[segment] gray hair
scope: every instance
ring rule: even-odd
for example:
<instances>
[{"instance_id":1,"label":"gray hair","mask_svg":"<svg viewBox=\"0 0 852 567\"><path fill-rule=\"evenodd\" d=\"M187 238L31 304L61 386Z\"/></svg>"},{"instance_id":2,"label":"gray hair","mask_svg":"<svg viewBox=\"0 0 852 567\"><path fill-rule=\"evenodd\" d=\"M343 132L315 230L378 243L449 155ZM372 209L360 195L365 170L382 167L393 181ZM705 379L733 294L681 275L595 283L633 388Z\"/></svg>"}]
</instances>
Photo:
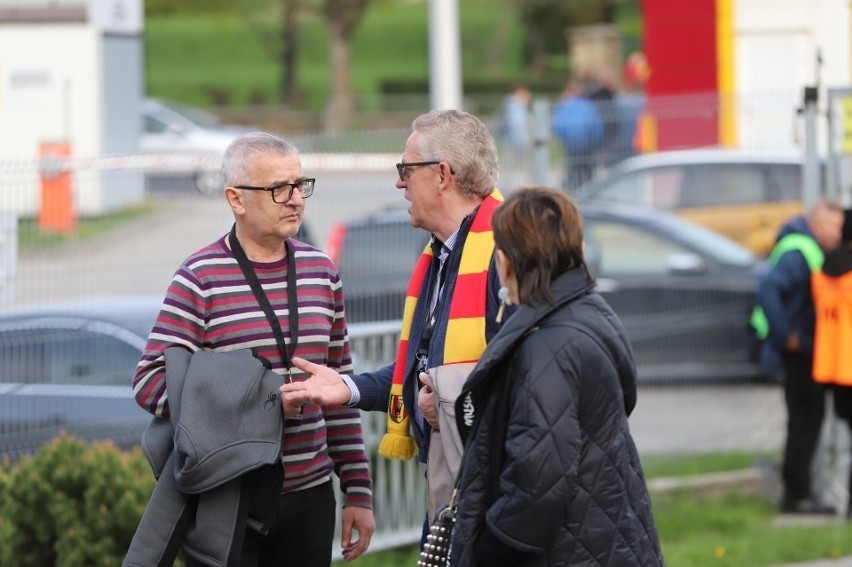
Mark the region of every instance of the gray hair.
<instances>
[{"instance_id":1,"label":"gray hair","mask_svg":"<svg viewBox=\"0 0 852 567\"><path fill-rule=\"evenodd\" d=\"M418 144L421 160L437 160L447 162L455 174L462 193L470 196L485 197L495 188L499 171L498 153L494 140L484 123L474 115L458 110L434 110L416 118L412 124L412 130L419 133Z\"/></svg>"},{"instance_id":2,"label":"gray hair","mask_svg":"<svg viewBox=\"0 0 852 567\"><path fill-rule=\"evenodd\" d=\"M246 179L250 179L250 165L253 158L259 155L285 156L298 155L298 150L294 145L266 132L252 132L240 136L233 140L226 149L223 156L221 171L222 179L226 187L247 183Z\"/></svg>"}]
</instances>

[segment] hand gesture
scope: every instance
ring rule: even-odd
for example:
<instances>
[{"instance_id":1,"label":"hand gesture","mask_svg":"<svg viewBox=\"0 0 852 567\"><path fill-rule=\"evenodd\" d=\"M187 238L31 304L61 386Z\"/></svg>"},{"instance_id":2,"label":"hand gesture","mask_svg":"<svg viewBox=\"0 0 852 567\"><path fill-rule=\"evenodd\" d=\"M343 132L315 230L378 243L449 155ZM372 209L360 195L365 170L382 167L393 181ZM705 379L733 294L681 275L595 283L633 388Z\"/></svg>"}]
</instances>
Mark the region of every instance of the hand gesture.
<instances>
[{"instance_id":1,"label":"hand gesture","mask_svg":"<svg viewBox=\"0 0 852 567\"><path fill-rule=\"evenodd\" d=\"M420 409L425 419L434 430L439 430L439 423L437 413L434 386L431 376L428 373L422 372L419 375L420 382L424 384L419 390L417 402Z\"/></svg>"},{"instance_id":2,"label":"hand gesture","mask_svg":"<svg viewBox=\"0 0 852 567\"><path fill-rule=\"evenodd\" d=\"M332 405L340 405L349 401L351 393L349 388L342 380L339 374L332 369L312 363L302 358L294 357L292 361L293 365L311 376L307 379L283 384L279 389L281 393L286 415L288 408L297 408L304 404L311 403L327 406Z\"/></svg>"}]
</instances>

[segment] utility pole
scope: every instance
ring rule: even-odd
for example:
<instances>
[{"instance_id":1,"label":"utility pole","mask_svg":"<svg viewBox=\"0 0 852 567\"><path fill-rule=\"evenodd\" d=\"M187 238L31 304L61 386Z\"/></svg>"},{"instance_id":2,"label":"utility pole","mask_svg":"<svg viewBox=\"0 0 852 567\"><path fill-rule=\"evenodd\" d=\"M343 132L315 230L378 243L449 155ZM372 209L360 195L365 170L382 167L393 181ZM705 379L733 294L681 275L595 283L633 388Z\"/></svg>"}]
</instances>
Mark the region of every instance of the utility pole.
<instances>
[{"instance_id":1,"label":"utility pole","mask_svg":"<svg viewBox=\"0 0 852 567\"><path fill-rule=\"evenodd\" d=\"M805 210L809 210L819 199L821 195L819 161L817 150L817 125L816 121L817 115L818 87L804 87L804 148L802 177L803 181L803 203Z\"/></svg>"},{"instance_id":2,"label":"utility pole","mask_svg":"<svg viewBox=\"0 0 852 567\"><path fill-rule=\"evenodd\" d=\"M458 0L430 0L429 7L430 105L432 109L462 109L460 42L458 10Z\"/></svg>"}]
</instances>

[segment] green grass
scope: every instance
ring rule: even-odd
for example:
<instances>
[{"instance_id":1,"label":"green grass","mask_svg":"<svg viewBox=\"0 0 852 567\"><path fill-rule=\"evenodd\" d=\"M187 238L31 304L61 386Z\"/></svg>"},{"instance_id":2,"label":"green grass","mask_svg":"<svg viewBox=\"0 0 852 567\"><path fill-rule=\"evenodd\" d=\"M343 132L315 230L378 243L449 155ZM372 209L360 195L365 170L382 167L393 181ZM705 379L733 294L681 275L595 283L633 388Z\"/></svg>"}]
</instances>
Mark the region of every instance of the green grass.
<instances>
[{"instance_id":1,"label":"green grass","mask_svg":"<svg viewBox=\"0 0 852 567\"><path fill-rule=\"evenodd\" d=\"M780 459L779 452L771 452L758 454L735 452L725 453L700 454L687 456L681 455L643 455L641 459L645 476L649 479L658 477L694 475L743 469Z\"/></svg>"},{"instance_id":2,"label":"green grass","mask_svg":"<svg viewBox=\"0 0 852 567\"><path fill-rule=\"evenodd\" d=\"M419 546L408 546L376 553L369 553L353 562L351 564L341 560L332 562L332 567L342 567L346 566L359 567L387 567L416 566L419 555Z\"/></svg>"},{"instance_id":3,"label":"green grass","mask_svg":"<svg viewBox=\"0 0 852 567\"><path fill-rule=\"evenodd\" d=\"M150 214L156 210L156 204L151 201L147 201L127 207L115 212L95 217L85 217L78 219L77 225L71 234L59 234L40 230L38 218L20 218L18 224L18 246L21 251L29 251L50 249L65 245L76 244L86 241L128 221Z\"/></svg>"},{"instance_id":4,"label":"green grass","mask_svg":"<svg viewBox=\"0 0 852 567\"><path fill-rule=\"evenodd\" d=\"M699 499L688 493L652 494L655 519L667 564L671 566L758 567L822 558L837 557L852 554L852 525L845 523L834 523L810 527L803 525L784 527L773 524L778 512L774 504L756 496L731 493L721 498Z\"/></svg>"},{"instance_id":5,"label":"green grass","mask_svg":"<svg viewBox=\"0 0 852 567\"><path fill-rule=\"evenodd\" d=\"M228 104L241 105L251 100L253 93L261 92L268 103L276 104L278 88L278 67L262 44L261 35L238 14L205 13L147 17L145 23L146 92L150 95L178 100L202 106L211 105L211 90L227 93ZM372 4L354 34L351 46L351 76L355 93L362 108L376 109L380 82L386 79L425 79L429 73L428 42L428 1L415 2L377 2ZM300 49L298 75L298 88L303 102L301 110L321 111L327 98L329 81L328 36L325 22L316 15L306 13L299 19ZM493 0L465 0L459 3L459 14L463 75L470 78L484 77L488 53L500 16ZM488 75L492 79L516 79L526 76L522 28L515 18L509 31L507 47L499 70ZM636 45L639 31L638 10L628 2L619 17L619 26L627 31L626 45ZM552 57L551 72L567 73L567 54Z\"/></svg>"},{"instance_id":6,"label":"green grass","mask_svg":"<svg viewBox=\"0 0 852 567\"><path fill-rule=\"evenodd\" d=\"M776 525L777 511L775 504L757 496L732 492L720 497L697 497L690 492L652 493L655 520L667 564L671 567L760 567L823 558L835 558L852 554L852 523L830 523L816 526L796 525L787 527ZM643 466L648 477L678 476L740 469L778 458L778 454L719 453L707 455L671 456L643 456ZM419 551L415 546L368 554L354 563L359 567L395 567L399 565L415 565ZM343 561L334 563L335 567L346 565Z\"/></svg>"},{"instance_id":7,"label":"green grass","mask_svg":"<svg viewBox=\"0 0 852 567\"><path fill-rule=\"evenodd\" d=\"M147 18L145 35L147 90L149 94L201 105L210 104L209 89L214 88L229 92L232 103L245 104L252 92L262 91L270 104L277 100L278 67L261 44L259 36L244 19L236 15L211 14L207 15L185 15ZM423 3L376 4L368 13L355 33L351 48L351 75L355 93L369 98L377 92L380 80L387 78L424 78L428 72L427 4ZM324 22L315 15L305 14L300 20L300 54L298 74L298 86L308 110L320 110L327 97L330 74L328 60L328 37ZM494 11L483 10L484 0L467 1L465 11L475 13L470 18L470 31L481 39L496 17ZM474 58L479 50L473 49L465 58Z\"/></svg>"}]
</instances>

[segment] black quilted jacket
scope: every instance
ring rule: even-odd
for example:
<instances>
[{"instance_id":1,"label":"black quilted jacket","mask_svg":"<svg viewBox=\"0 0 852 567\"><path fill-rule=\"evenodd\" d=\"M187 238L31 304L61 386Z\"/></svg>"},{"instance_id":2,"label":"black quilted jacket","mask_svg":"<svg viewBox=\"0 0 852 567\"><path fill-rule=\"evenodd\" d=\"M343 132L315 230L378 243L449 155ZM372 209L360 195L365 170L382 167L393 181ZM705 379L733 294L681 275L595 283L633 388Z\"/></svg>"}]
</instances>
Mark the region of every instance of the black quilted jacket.
<instances>
[{"instance_id":1,"label":"black quilted jacket","mask_svg":"<svg viewBox=\"0 0 852 567\"><path fill-rule=\"evenodd\" d=\"M550 566L656 566L664 564L649 498L636 448L629 432L627 418L636 403L635 367L626 333L610 306L593 290L594 280L582 267L563 273L551 286L556 305L521 306L490 343L456 403L456 417L466 445L463 461L457 524L452 549L453 567ZM569 325L579 322L584 328Z\"/></svg>"}]
</instances>

